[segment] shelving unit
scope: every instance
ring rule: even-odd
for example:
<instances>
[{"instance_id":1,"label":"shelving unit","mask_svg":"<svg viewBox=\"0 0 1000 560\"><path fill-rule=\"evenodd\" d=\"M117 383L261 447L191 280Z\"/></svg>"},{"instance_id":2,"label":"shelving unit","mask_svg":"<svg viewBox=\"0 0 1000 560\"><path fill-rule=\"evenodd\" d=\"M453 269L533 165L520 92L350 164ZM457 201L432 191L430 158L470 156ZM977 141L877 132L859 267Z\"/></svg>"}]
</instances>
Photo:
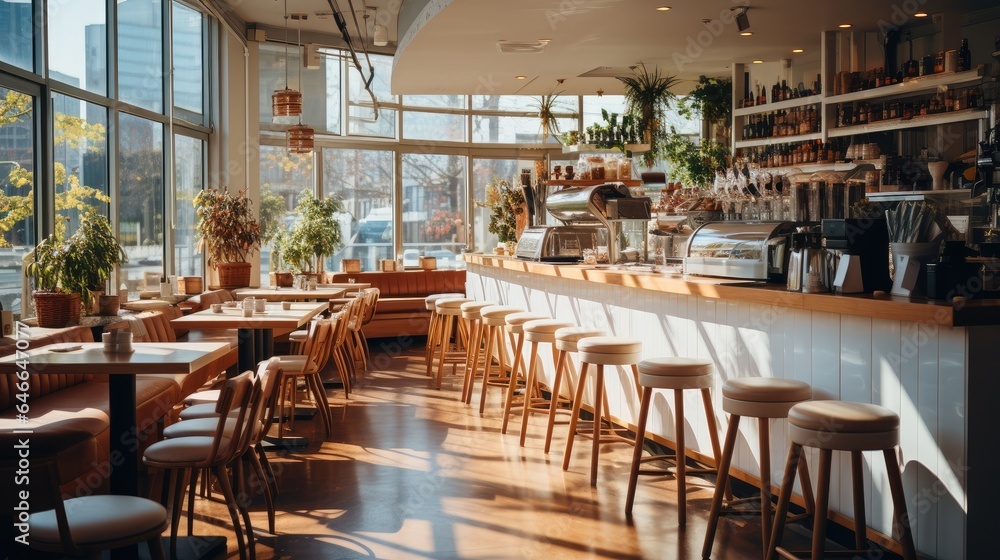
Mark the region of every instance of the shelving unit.
<instances>
[{"instance_id":1,"label":"shelving unit","mask_svg":"<svg viewBox=\"0 0 1000 560\"><path fill-rule=\"evenodd\" d=\"M736 141L733 145L737 148L763 146L801 142L823 139L823 132L819 132L803 135L781 136L763 139L745 140Z\"/></svg>"},{"instance_id":2,"label":"shelving unit","mask_svg":"<svg viewBox=\"0 0 1000 560\"><path fill-rule=\"evenodd\" d=\"M617 148L600 148L596 145L592 144L577 144L579 145L563 146L562 153L568 154L575 153L607 153L618 152ZM634 154L649 151L651 145L647 144L626 144L624 148Z\"/></svg>"},{"instance_id":3,"label":"shelving unit","mask_svg":"<svg viewBox=\"0 0 1000 560\"><path fill-rule=\"evenodd\" d=\"M883 120L873 123L828 129L827 136L831 138L849 136L857 134L864 134L908 129L970 121L988 118L990 112L980 109L969 109L965 110L928 115L916 116L908 120L898 119Z\"/></svg>"},{"instance_id":4,"label":"shelving unit","mask_svg":"<svg viewBox=\"0 0 1000 560\"><path fill-rule=\"evenodd\" d=\"M871 165L877 170L881 170L884 166L881 159L875 160L856 160L847 162L819 163L814 163L775 167L759 168L760 173L766 172L774 174L787 175L792 171L796 170L802 173L813 173L827 171L835 171L840 172L849 171L860 165Z\"/></svg>"},{"instance_id":5,"label":"shelving unit","mask_svg":"<svg viewBox=\"0 0 1000 560\"><path fill-rule=\"evenodd\" d=\"M875 99L884 101L919 95L927 93L932 93L942 87L955 86L974 83L982 79L983 68L979 67L968 71L943 74L934 74L905 80L900 83L873 89L826 97L823 102L827 105Z\"/></svg>"},{"instance_id":6,"label":"shelving unit","mask_svg":"<svg viewBox=\"0 0 1000 560\"><path fill-rule=\"evenodd\" d=\"M769 112L783 109L787 109L807 106L822 103L823 99L823 95L812 95L773 103L735 109L733 111L733 117L739 117Z\"/></svg>"},{"instance_id":7,"label":"shelving unit","mask_svg":"<svg viewBox=\"0 0 1000 560\"><path fill-rule=\"evenodd\" d=\"M546 186L569 187L586 187L600 185L608 183L620 183L627 187L639 187L643 184L641 180L629 180L625 181L619 180L549 180L545 182Z\"/></svg>"}]
</instances>

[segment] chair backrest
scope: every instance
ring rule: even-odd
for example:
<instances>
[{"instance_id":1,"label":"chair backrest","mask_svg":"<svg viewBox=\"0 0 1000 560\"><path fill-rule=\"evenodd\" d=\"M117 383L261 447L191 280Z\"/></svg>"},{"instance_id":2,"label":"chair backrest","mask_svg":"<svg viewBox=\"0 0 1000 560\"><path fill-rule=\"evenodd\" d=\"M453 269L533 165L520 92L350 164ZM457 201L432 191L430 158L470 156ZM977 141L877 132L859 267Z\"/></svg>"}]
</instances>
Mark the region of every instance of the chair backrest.
<instances>
[{"instance_id":1,"label":"chair backrest","mask_svg":"<svg viewBox=\"0 0 1000 560\"><path fill-rule=\"evenodd\" d=\"M365 311L362 318L362 326L369 323L373 318L375 314L378 301L380 296L380 292L379 288L369 288L364 290L365 306Z\"/></svg>"},{"instance_id":2,"label":"chair backrest","mask_svg":"<svg viewBox=\"0 0 1000 560\"><path fill-rule=\"evenodd\" d=\"M250 408L253 399L257 397L261 389L260 385L256 380L253 372L247 371L226 381L221 390L216 411L219 413L219 421L212 448L206 459L205 467L228 463L243 451L249 438L247 424L252 416Z\"/></svg>"},{"instance_id":3,"label":"chair backrest","mask_svg":"<svg viewBox=\"0 0 1000 560\"><path fill-rule=\"evenodd\" d=\"M313 373L320 371L325 367L330 355L332 341L334 332L335 320L331 319L321 319L316 321L312 334L310 350L307 354L307 359L306 372Z\"/></svg>"},{"instance_id":4,"label":"chair backrest","mask_svg":"<svg viewBox=\"0 0 1000 560\"><path fill-rule=\"evenodd\" d=\"M257 377L261 386L260 396L256 410L255 418L250 425L251 435L249 445L254 446L260 443L269 431L276 413L279 393L277 389L281 384L283 373L280 367L280 359L275 357L259 363L257 373Z\"/></svg>"}]
</instances>

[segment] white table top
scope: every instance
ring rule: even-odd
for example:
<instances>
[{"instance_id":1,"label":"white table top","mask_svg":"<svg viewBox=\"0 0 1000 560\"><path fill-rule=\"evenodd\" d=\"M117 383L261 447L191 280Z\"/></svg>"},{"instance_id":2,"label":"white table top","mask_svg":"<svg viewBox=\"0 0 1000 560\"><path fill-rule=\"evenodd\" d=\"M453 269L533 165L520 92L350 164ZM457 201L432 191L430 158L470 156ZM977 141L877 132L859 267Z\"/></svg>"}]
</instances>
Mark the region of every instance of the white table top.
<instances>
[{"instance_id":1,"label":"white table top","mask_svg":"<svg viewBox=\"0 0 1000 560\"><path fill-rule=\"evenodd\" d=\"M290 288L269 288L237 290L235 293L235 297L240 300L248 297L263 298L269 301L293 301L328 300L343 297L348 288L335 287L312 290L305 290Z\"/></svg>"},{"instance_id":2,"label":"white table top","mask_svg":"<svg viewBox=\"0 0 1000 560\"><path fill-rule=\"evenodd\" d=\"M267 304L265 313L256 313L251 317L243 317L243 312L241 308L237 307L232 308L224 307L222 313L215 313L210 309L173 319L171 323L174 327L184 329L229 329L233 328L252 329L297 329L328 308L329 302L318 302L292 303L290 310L283 310L280 304Z\"/></svg>"},{"instance_id":3,"label":"white table top","mask_svg":"<svg viewBox=\"0 0 1000 560\"><path fill-rule=\"evenodd\" d=\"M54 344L0 358L0 373L17 373L27 368L31 373L62 374L79 374L110 375L156 373L190 373L226 356L230 349L228 343L133 343L134 353L105 353L103 343L64 343Z\"/></svg>"}]
</instances>

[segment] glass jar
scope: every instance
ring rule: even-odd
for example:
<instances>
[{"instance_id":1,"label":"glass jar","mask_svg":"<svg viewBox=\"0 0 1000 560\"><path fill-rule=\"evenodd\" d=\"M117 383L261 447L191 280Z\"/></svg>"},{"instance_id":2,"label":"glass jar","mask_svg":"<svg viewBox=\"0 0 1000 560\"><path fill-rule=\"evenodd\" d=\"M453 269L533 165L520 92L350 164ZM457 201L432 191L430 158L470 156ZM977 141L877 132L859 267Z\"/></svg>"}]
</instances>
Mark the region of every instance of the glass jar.
<instances>
[{"instance_id":1,"label":"glass jar","mask_svg":"<svg viewBox=\"0 0 1000 560\"><path fill-rule=\"evenodd\" d=\"M618 181L619 179L618 173L619 159L617 156L609 156L605 162L605 172L604 179L608 181Z\"/></svg>"},{"instance_id":2,"label":"glass jar","mask_svg":"<svg viewBox=\"0 0 1000 560\"><path fill-rule=\"evenodd\" d=\"M624 157L619 159L618 166L618 179L621 181L629 181L633 179L632 168L633 170L633 165L632 158Z\"/></svg>"},{"instance_id":3,"label":"glass jar","mask_svg":"<svg viewBox=\"0 0 1000 560\"><path fill-rule=\"evenodd\" d=\"M603 157L598 155L587 157L587 162L590 168L591 180L605 180L605 161Z\"/></svg>"}]
</instances>

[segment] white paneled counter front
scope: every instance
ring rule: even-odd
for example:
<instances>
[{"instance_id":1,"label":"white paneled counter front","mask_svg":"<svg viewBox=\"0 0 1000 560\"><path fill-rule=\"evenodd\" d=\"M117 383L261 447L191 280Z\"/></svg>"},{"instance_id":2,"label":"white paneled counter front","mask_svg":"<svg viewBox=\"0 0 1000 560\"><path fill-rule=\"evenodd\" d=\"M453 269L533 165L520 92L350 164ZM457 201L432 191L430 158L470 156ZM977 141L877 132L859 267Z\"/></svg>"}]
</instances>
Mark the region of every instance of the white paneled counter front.
<instances>
[{"instance_id":1,"label":"white paneled counter front","mask_svg":"<svg viewBox=\"0 0 1000 560\"><path fill-rule=\"evenodd\" d=\"M819 299L773 289L704 278L587 270L583 267L542 264L468 254L467 297L520 307L585 326L605 329L609 334L642 340L644 357L682 356L712 359L718 372L714 395L720 430L726 426L719 388L725 379L750 376L791 378L811 383L817 399L837 399L881 404L901 416L901 462L908 507L918 551L942 559L980 558L992 543L993 515L985 509L1000 501L1000 485L994 479L998 444L989 414L1000 389L996 368L1000 354L1000 329L984 317L1000 324L1000 314L990 305L968 309L903 298L880 300L827 295ZM891 497L880 453L865 453L867 519L872 530L891 536ZM623 424L634 425L640 404L629 372L607 375L610 413ZM831 490L832 518L849 526L853 517L849 454L838 452L835 456ZM743 422L733 463L739 478L759 484L758 450L756 421ZM688 392L686 434L688 447L706 456L713 454L698 392ZM672 420L672 394L657 393L650 414L649 431L670 443L677 431ZM772 424L772 481L780 483L788 442L785 420ZM815 482L818 452L807 455ZM550 361L544 374L552 376ZM629 465L620 465L623 476Z\"/></svg>"}]
</instances>

